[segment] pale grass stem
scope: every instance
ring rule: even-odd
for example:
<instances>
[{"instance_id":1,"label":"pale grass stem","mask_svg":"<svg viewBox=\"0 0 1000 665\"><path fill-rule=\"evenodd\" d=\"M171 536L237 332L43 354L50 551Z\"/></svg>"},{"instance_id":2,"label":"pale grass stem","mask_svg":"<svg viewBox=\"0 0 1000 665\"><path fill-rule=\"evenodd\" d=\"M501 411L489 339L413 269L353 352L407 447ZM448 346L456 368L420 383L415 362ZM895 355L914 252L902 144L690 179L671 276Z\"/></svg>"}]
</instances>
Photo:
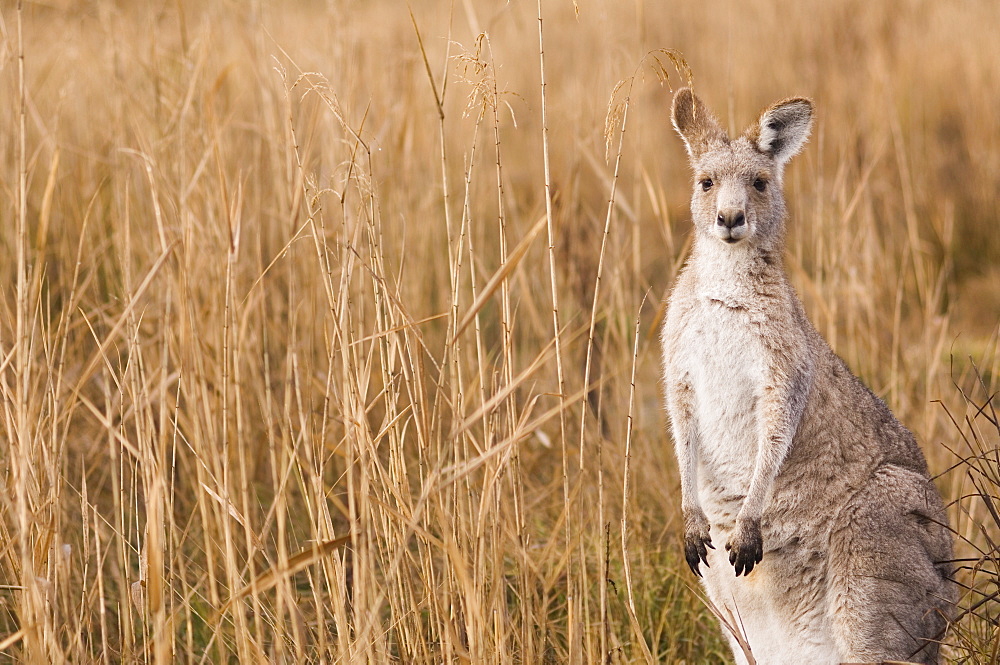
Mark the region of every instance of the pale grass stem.
<instances>
[{"instance_id":1,"label":"pale grass stem","mask_svg":"<svg viewBox=\"0 0 1000 665\"><path fill-rule=\"evenodd\" d=\"M542 0L537 0L538 44L540 83L540 110L543 162L548 261L552 308L553 333L555 342L555 354L558 397L560 405L559 416L559 433L562 461L564 507L565 511L566 546L572 549L573 537L573 522L571 518L570 499L569 459L565 413L566 388L563 360L555 250L556 244L554 224L547 113L546 78L542 6ZM573 651L580 644L580 637L575 634L579 619L574 614L576 597L572 562L567 567L566 585L569 608L569 629L568 640L570 647L569 662L574 665L582 660L582 654ZM583 586L587 586L584 559L582 555L580 562ZM602 637L601 653L605 653L606 646ZM581 446L581 470L583 466L583 450Z\"/></svg>"}]
</instances>

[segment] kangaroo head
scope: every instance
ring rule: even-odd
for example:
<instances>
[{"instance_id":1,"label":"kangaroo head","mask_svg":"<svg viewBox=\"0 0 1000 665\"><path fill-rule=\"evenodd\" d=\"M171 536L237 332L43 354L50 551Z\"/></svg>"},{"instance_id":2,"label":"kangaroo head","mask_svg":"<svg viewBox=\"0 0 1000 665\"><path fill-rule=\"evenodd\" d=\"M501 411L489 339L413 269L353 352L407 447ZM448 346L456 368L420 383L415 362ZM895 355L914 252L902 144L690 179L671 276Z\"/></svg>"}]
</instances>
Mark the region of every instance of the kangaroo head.
<instances>
[{"instance_id":1,"label":"kangaroo head","mask_svg":"<svg viewBox=\"0 0 1000 665\"><path fill-rule=\"evenodd\" d=\"M804 98L793 98L778 102L762 112L758 120L736 139L731 139L701 100L688 88L682 88L674 96L672 117L674 126L685 142L695 176L692 211L697 233L728 244L756 245L771 248L783 242L785 209L782 188L782 175L785 164L803 147L812 128L813 102Z\"/></svg>"}]
</instances>

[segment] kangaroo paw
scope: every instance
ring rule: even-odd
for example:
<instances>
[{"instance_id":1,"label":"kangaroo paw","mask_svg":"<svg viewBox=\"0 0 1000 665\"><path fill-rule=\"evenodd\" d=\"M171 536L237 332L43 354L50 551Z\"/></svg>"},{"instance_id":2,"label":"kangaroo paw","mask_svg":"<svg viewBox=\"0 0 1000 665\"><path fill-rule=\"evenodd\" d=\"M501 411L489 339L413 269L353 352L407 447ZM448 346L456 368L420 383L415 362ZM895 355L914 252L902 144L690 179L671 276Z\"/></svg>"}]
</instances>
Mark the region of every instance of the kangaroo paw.
<instances>
[{"instance_id":1,"label":"kangaroo paw","mask_svg":"<svg viewBox=\"0 0 1000 665\"><path fill-rule=\"evenodd\" d=\"M736 524L725 549L729 552L729 561L734 566L737 578L740 574L749 575L755 566L762 560L763 552L763 545L759 520L743 519L737 519Z\"/></svg>"}]
</instances>

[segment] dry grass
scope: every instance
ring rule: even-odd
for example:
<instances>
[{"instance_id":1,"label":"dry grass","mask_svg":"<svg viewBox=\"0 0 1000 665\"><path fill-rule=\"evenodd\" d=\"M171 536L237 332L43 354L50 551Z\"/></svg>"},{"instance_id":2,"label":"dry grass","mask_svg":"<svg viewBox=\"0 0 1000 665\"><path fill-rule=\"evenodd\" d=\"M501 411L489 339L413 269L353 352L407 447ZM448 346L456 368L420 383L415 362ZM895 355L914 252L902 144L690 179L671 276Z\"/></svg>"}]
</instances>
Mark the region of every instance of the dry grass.
<instances>
[{"instance_id":1,"label":"dry grass","mask_svg":"<svg viewBox=\"0 0 1000 665\"><path fill-rule=\"evenodd\" d=\"M982 407L999 382L1000 244L995 225L1000 176L999 50L982 31L1000 23L1000 4L987 2L803 2L780 9L765 0L690 3L668 11L654 2L421 2L372 1L83 3L53 0L1 8L0 257L0 469L7 487L0 500L0 659L19 662L286 662L529 663L722 662L728 652L680 557L677 479L659 404L657 329L663 301L689 242L687 161L668 121L669 92L656 71L681 81L661 47L683 52L698 89L735 129L775 97L808 93L821 110L816 135L787 177L792 222L788 262L807 309L834 347L917 434L949 500L961 547L964 616L947 640L955 663L998 663L998 431L994 406Z\"/></svg>"}]
</instances>

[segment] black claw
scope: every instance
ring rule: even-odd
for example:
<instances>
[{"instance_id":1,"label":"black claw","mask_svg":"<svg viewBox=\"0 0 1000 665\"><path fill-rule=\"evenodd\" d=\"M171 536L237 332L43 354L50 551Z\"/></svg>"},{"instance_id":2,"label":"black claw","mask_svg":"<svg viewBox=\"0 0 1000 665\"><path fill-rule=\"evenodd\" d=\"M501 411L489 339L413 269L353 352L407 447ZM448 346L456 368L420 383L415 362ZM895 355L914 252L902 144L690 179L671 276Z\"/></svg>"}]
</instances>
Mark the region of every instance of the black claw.
<instances>
[{"instance_id":1,"label":"black claw","mask_svg":"<svg viewBox=\"0 0 1000 665\"><path fill-rule=\"evenodd\" d=\"M700 577L701 575L699 568L699 559L698 554L693 544L687 544L685 547L685 557L691 571L695 574Z\"/></svg>"},{"instance_id":2,"label":"black claw","mask_svg":"<svg viewBox=\"0 0 1000 665\"><path fill-rule=\"evenodd\" d=\"M707 548L714 548L710 539L693 536L685 539L685 558L690 568L697 576L702 577L700 570L700 564L703 563L706 567L710 567L707 558Z\"/></svg>"},{"instance_id":3,"label":"black claw","mask_svg":"<svg viewBox=\"0 0 1000 665\"><path fill-rule=\"evenodd\" d=\"M736 576L748 576L763 559L763 544L760 534L759 525L751 524L749 528L740 529L734 534L735 540L727 544L726 548L729 552L729 561L734 567Z\"/></svg>"}]
</instances>

